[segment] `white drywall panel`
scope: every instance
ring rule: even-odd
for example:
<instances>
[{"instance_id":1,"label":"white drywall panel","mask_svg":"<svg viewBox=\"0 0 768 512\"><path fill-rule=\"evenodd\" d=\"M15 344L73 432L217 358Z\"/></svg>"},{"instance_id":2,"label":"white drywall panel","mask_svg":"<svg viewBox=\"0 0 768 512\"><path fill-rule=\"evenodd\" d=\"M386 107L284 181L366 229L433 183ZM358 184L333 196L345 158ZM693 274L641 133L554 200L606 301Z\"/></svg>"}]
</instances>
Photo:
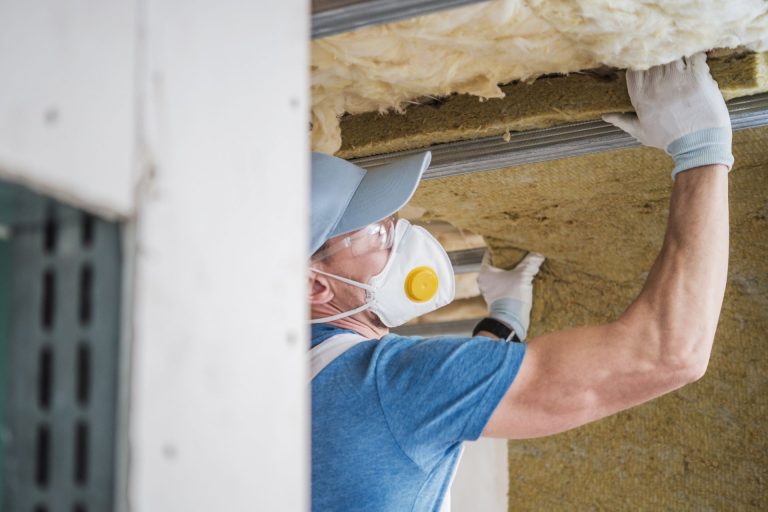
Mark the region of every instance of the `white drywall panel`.
<instances>
[{"instance_id":1,"label":"white drywall panel","mask_svg":"<svg viewBox=\"0 0 768 512\"><path fill-rule=\"evenodd\" d=\"M452 512L506 512L509 508L508 495L509 477L507 439L481 438L474 442L465 442L464 447L464 452L457 471L455 479L451 488Z\"/></svg>"},{"instance_id":2,"label":"white drywall panel","mask_svg":"<svg viewBox=\"0 0 768 512\"><path fill-rule=\"evenodd\" d=\"M132 211L135 119L135 2L115 0L92 2L80 0L3 0L0 4L0 146L0 178L21 183L64 200L110 216L126 216Z\"/></svg>"},{"instance_id":3,"label":"white drywall panel","mask_svg":"<svg viewBox=\"0 0 768 512\"><path fill-rule=\"evenodd\" d=\"M141 95L146 105L143 146L147 148L147 173L142 180L136 228L134 322L130 436L129 497L132 511L301 511L309 509L309 418L305 273L308 245L308 78L309 2L289 0L267 4L245 0L196 1L148 0L145 25L146 77Z\"/></svg>"}]
</instances>

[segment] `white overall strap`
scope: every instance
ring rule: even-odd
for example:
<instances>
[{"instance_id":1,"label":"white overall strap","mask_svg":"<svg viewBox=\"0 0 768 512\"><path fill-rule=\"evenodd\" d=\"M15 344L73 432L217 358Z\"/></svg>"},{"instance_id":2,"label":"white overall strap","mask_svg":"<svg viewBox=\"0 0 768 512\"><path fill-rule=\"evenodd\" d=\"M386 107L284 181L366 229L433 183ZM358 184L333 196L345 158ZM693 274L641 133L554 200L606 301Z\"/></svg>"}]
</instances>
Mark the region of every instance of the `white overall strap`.
<instances>
[{"instance_id":1,"label":"white overall strap","mask_svg":"<svg viewBox=\"0 0 768 512\"><path fill-rule=\"evenodd\" d=\"M343 333L331 337L321 343L310 350L311 380L325 368L325 367L351 347L368 339L360 335L352 333ZM462 444L458 459L452 471L447 490L440 508L440 512L451 512L451 498L450 489L453 483L465 447Z\"/></svg>"},{"instance_id":2,"label":"white overall strap","mask_svg":"<svg viewBox=\"0 0 768 512\"><path fill-rule=\"evenodd\" d=\"M310 380L314 378L318 374L329 364L348 349L360 342L367 341L365 337L352 333L343 333L332 336L321 343L310 350L311 375Z\"/></svg>"},{"instance_id":3,"label":"white overall strap","mask_svg":"<svg viewBox=\"0 0 768 512\"><path fill-rule=\"evenodd\" d=\"M451 512L451 488L457 472L464 450L464 445L462 444L458 458L456 463L453 469L452 474L449 481L449 485L440 508L438 512Z\"/></svg>"}]
</instances>

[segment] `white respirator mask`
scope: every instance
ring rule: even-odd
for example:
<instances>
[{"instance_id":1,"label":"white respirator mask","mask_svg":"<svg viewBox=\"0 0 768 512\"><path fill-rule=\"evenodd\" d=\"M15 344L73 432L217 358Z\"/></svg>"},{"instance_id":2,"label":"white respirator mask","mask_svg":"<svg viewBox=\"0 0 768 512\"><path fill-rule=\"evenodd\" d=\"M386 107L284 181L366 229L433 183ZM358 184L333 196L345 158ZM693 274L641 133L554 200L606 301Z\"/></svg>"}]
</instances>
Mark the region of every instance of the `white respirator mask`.
<instances>
[{"instance_id":1,"label":"white respirator mask","mask_svg":"<svg viewBox=\"0 0 768 512\"><path fill-rule=\"evenodd\" d=\"M411 225L406 219L399 219L396 224L394 241L388 261L382 271L371 278L367 284L359 282L312 268L314 272L366 290L366 302L360 307L328 317L312 319L311 323L323 323L347 317L368 309L378 316L385 326L394 327L401 325L418 316L428 313L448 304L455 298L455 279L452 265L446 252L438 241L424 228Z\"/></svg>"}]
</instances>

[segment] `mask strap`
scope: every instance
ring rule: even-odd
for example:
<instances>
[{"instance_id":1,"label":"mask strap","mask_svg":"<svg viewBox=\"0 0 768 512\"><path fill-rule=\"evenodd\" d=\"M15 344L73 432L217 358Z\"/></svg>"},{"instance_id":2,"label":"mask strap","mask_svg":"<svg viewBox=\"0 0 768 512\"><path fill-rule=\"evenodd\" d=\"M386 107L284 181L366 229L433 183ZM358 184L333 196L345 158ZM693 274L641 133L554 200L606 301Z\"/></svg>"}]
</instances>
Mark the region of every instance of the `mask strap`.
<instances>
[{"instance_id":1,"label":"mask strap","mask_svg":"<svg viewBox=\"0 0 768 512\"><path fill-rule=\"evenodd\" d=\"M371 307L371 303L365 303L359 307L352 310L347 311L339 313L338 314L326 317L313 319L310 320L310 324L324 323L332 321L351 316L355 314L365 310Z\"/></svg>"},{"instance_id":2,"label":"mask strap","mask_svg":"<svg viewBox=\"0 0 768 512\"><path fill-rule=\"evenodd\" d=\"M330 277L344 283L364 289L368 291L374 291L373 287L369 285L333 274L318 270L310 267L309 270L325 276Z\"/></svg>"},{"instance_id":3,"label":"mask strap","mask_svg":"<svg viewBox=\"0 0 768 512\"><path fill-rule=\"evenodd\" d=\"M336 314L331 316L320 318L310 320L310 324L314 324L328 322L351 316L372 307L370 302L366 302L366 303L354 309ZM369 291L373 291L373 287L353 280L315 269L310 267L309 270L317 273L363 289Z\"/></svg>"}]
</instances>

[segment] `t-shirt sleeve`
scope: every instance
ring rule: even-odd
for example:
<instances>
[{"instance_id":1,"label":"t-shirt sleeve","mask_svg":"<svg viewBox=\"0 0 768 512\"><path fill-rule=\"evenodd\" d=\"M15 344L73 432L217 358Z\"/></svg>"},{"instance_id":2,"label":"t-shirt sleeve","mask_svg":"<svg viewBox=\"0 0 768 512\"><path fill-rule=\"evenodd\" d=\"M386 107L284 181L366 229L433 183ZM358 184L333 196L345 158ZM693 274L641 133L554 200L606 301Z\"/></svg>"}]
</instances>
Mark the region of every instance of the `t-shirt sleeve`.
<instances>
[{"instance_id":1,"label":"t-shirt sleeve","mask_svg":"<svg viewBox=\"0 0 768 512\"><path fill-rule=\"evenodd\" d=\"M392 335L382 338L375 362L375 379L381 407L390 430L403 451L415 462L423 467L428 467L451 445L461 441L477 439L520 368L527 346L523 343L493 340L480 336L471 338L455 337L413 338Z\"/></svg>"}]
</instances>

